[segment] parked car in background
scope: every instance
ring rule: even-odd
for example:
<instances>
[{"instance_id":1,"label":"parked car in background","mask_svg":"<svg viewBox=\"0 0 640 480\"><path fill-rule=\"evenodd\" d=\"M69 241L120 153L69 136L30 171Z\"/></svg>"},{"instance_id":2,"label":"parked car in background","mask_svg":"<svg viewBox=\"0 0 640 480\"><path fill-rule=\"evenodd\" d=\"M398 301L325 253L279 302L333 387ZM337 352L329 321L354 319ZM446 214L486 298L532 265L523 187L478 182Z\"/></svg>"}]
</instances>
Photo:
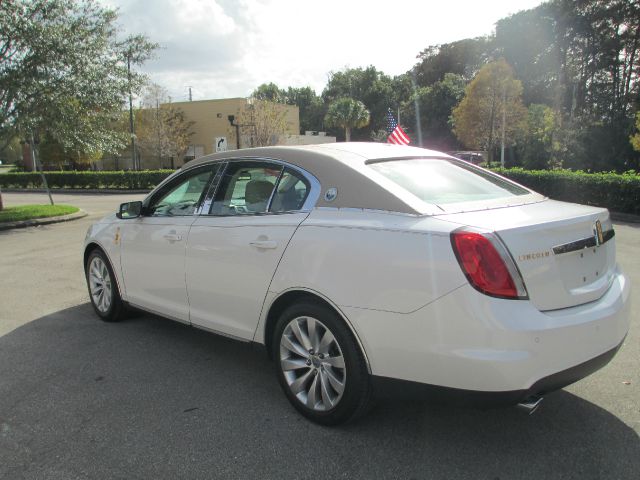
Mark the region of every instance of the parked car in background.
<instances>
[{"instance_id":1,"label":"parked car in background","mask_svg":"<svg viewBox=\"0 0 640 480\"><path fill-rule=\"evenodd\" d=\"M469 162L475 165L480 165L486 162L485 156L485 152L475 151L456 151L454 152L447 152L451 155L455 157Z\"/></svg>"},{"instance_id":2,"label":"parked car in background","mask_svg":"<svg viewBox=\"0 0 640 480\"><path fill-rule=\"evenodd\" d=\"M309 419L326 425L347 421L366 411L376 382L390 379L441 388L451 392L534 409L544 394L578 380L605 365L621 345L629 327L630 282L616 264L614 231L606 209L554 201L493 173L443 153L411 147L362 143L344 143L297 147L275 147L230 151L203 157L170 176L142 202L124 203L119 211L94 224L86 234L84 264L91 301L98 316L107 321L119 320L128 305L243 341L263 344L274 361L278 380L291 404Z\"/></svg>"}]
</instances>

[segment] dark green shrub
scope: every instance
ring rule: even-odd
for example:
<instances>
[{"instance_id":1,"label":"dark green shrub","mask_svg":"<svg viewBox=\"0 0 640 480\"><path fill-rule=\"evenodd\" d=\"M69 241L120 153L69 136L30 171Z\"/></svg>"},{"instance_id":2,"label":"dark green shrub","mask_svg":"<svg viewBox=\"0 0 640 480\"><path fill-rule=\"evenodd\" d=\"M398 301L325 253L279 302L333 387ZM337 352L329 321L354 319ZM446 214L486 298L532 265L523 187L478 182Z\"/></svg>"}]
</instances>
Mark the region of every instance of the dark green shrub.
<instances>
[{"instance_id":1,"label":"dark green shrub","mask_svg":"<svg viewBox=\"0 0 640 480\"><path fill-rule=\"evenodd\" d=\"M551 198L571 202L604 207L613 211L640 215L640 175L634 172L622 174L610 173L590 173L565 170L526 170L519 167L509 169L494 169L494 171ZM47 180L52 189L103 189L150 190L174 171L170 170L153 170L151 171L105 171L101 172L85 171L46 172ZM42 188L40 174L31 172L9 173L0 175L0 188Z\"/></svg>"},{"instance_id":2,"label":"dark green shrub","mask_svg":"<svg viewBox=\"0 0 640 480\"><path fill-rule=\"evenodd\" d=\"M512 168L510 169L494 169L494 171L529 188L553 199L608 208L613 211L640 215L640 175L632 171L623 174L609 173L588 173L580 171L558 170L525 170L521 168Z\"/></svg>"},{"instance_id":3,"label":"dark green shrub","mask_svg":"<svg viewBox=\"0 0 640 480\"><path fill-rule=\"evenodd\" d=\"M45 173L49 186L53 189L112 189L135 190L150 190L171 174L174 170L154 170L152 171L72 171L50 172ZM39 173L29 172L21 172L19 173L8 173L0 175L0 188L18 188L23 189L44 187Z\"/></svg>"}]
</instances>

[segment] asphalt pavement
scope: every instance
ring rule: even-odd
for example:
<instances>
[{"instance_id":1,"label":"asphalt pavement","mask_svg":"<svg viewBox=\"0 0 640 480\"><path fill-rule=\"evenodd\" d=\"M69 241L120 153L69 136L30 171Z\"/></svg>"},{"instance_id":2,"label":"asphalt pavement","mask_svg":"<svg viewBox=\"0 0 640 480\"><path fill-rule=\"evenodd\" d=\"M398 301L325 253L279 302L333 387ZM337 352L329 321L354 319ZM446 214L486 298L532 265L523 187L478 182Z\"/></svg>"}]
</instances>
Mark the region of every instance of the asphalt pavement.
<instances>
[{"instance_id":1,"label":"asphalt pavement","mask_svg":"<svg viewBox=\"0 0 640 480\"><path fill-rule=\"evenodd\" d=\"M640 479L640 324L638 300L640 290L640 224L615 224L619 261L634 283L631 330L622 349L606 368L564 390L548 395L538 412L530 417L513 408L488 410L449 407L389 398L380 401L369 415L353 424L336 428L321 427L306 421L289 405L262 350L144 313L114 325L97 320L88 301L81 263L81 245L90 222L115 209L121 201L140 199L140 195L55 195L57 202L75 204L90 214L84 219L55 225L0 232L0 479L86 479L341 478L386 479ZM5 205L44 202L46 195L4 194Z\"/></svg>"}]
</instances>

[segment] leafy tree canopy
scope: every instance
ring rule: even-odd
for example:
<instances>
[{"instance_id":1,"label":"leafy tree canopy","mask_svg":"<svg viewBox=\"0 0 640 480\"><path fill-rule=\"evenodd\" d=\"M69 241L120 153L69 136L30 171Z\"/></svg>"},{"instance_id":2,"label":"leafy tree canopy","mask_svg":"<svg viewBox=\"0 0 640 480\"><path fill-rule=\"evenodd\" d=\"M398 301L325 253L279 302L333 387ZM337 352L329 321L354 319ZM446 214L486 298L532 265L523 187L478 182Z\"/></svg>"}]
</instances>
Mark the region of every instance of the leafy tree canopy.
<instances>
[{"instance_id":1,"label":"leafy tree canopy","mask_svg":"<svg viewBox=\"0 0 640 480\"><path fill-rule=\"evenodd\" d=\"M343 71L330 73L328 82L322 94L322 99L326 105L341 98L351 98L362 102L370 112L370 122L368 129L364 129L360 132L353 132L358 139L369 139L372 131L386 128L386 113L389 107L394 108L401 106L401 102L410 100L410 82L406 76L393 78L376 69L373 65L366 68L350 68Z\"/></svg>"},{"instance_id":2,"label":"leafy tree canopy","mask_svg":"<svg viewBox=\"0 0 640 480\"><path fill-rule=\"evenodd\" d=\"M526 125L526 130L522 131L518 149L521 159L522 165L526 168L535 170L548 168L552 166L552 156L554 152L553 135L556 124L556 120L554 112L552 108L543 104L532 104L528 106Z\"/></svg>"},{"instance_id":3,"label":"leafy tree canopy","mask_svg":"<svg viewBox=\"0 0 640 480\"><path fill-rule=\"evenodd\" d=\"M420 87L411 98L417 101L420 113L420 122L423 139L423 146L440 150L453 150L459 147L457 139L453 133L449 119L453 110L463 98L466 84L464 78L460 75L452 73L446 73L443 79L425 87ZM415 101L408 103L404 111L404 124L415 119Z\"/></svg>"},{"instance_id":4,"label":"leafy tree canopy","mask_svg":"<svg viewBox=\"0 0 640 480\"><path fill-rule=\"evenodd\" d=\"M142 102L142 108L136 112L137 138L141 150L147 155L156 157L160 161L165 158L176 160L184 156L189 146L193 131L194 122L187 120L183 111L170 103L170 98L167 90L156 84L150 83L145 87Z\"/></svg>"},{"instance_id":5,"label":"leafy tree canopy","mask_svg":"<svg viewBox=\"0 0 640 480\"><path fill-rule=\"evenodd\" d=\"M418 55L419 63L413 68L419 85L426 86L443 80L446 73L452 73L462 76L467 80L471 80L487 60L492 47L492 39L487 37L480 37L471 39L466 39L446 44L429 46Z\"/></svg>"},{"instance_id":6,"label":"leafy tree canopy","mask_svg":"<svg viewBox=\"0 0 640 480\"><path fill-rule=\"evenodd\" d=\"M494 149L499 145L501 133L504 129L506 146L513 144L518 133L525 127L526 111L521 99L522 85L520 81L514 78L513 71L503 58L484 66L471 83L467 86L463 100L453 111L454 130L456 135L464 145L477 149L487 149L491 161Z\"/></svg>"},{"instance_id":7,"label":"leafy tree canopy","mask_svg":"<svg viewBox=\"0 0 640 480\"><path fill-rule=\"evenodd\" d=\"M345 130L345 136L347 143L351 138L351 130L354 128L360 128L369 124L370 120L370 112L366 109L365 105L361 102L352 98L345 97L336 100L329 105L325 119L325 123L330 126L342 128Z\"/></svg>"},{"instance_id":8,"label":"leafy tree canopy","mask_svg":"<svg viewBox=\"0 0 640 480\"><path fill-rule=\"evenodd\" d=\"M255 89L251 95L251 97L257 100L266 101L285 104L288 103L287 92L284 90L278 87L274 82L262 84Z\"/></svg>"},{"instance_id":9,"label":"leafy tree canopy","mask_svg":"<svg viewBox=\"0 0 640 480\"><path fill-rule=\"evenodd\" d=\"M116 11L102 6L93 0L16 0L0 2L0 136L5 142L16 136L24 138L34 134L46 134L65 149L89 152L103 151L114 152L123 146L126 137L117 127L124 101L130 90L138 91L143 83L143 77L135 72L128 73L127 64L139 64L148 58L156 47L143 36L134 36L120 41L116 35Z\"/></svg>"},{"instance_id":10,"label":"leafy tree canopy","mask_svg":"<svg viewBox=\"0 0 640 480\"><path fill-rule=\"evenodd\" d=\"M639 111L636 115L635 130L636 130L635 134L630 137L630 141L635 151L640 151L640 113Z\"/></svg>"},{"instance_id":11,"label":"leafy tree canopy","mask_svg":"<svg viewBox=\"0 0 640 480\"><path fill-rule=\"evenodd\" d=\"M325 107L321 99L311 87L289 87L285 90L271 82L263 84L256 88L252 93L251 98L258 100L291 105L295 105L299 107L299 116L301 133L310 130L318 131L323 129L323 119L325 111Z\"/></svg>"}]
</instances>

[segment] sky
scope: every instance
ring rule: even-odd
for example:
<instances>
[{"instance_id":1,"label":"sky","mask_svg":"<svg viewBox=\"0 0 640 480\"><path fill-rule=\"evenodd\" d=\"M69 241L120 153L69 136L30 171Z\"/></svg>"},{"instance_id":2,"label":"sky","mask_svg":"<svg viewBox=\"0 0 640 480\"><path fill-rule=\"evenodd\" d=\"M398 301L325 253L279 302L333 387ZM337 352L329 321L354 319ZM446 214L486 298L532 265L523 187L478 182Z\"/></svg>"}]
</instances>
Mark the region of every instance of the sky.
<instances>
[{"instance_id":1,"label":"sky","mask_svg":"<svg viewBox=\"0 0 640 480\"><path fill-rule=\"evenodd\" d=\"M326 84L330 72L371 65L391 76L406 73L417 61L416 56L428 46L489 34L494 30L496 21L511 14L540 5L541 0L321 0L100 0L103 5L119 9L120 35L143 33L160 45L155 57L140 68L152 81L166 88L174 101L188 100L188 86L192 88L193 100L217 98L247 97L259 84L273 82L282 87L312 86L319 95Z\"/></svg>"}]
</instances>

